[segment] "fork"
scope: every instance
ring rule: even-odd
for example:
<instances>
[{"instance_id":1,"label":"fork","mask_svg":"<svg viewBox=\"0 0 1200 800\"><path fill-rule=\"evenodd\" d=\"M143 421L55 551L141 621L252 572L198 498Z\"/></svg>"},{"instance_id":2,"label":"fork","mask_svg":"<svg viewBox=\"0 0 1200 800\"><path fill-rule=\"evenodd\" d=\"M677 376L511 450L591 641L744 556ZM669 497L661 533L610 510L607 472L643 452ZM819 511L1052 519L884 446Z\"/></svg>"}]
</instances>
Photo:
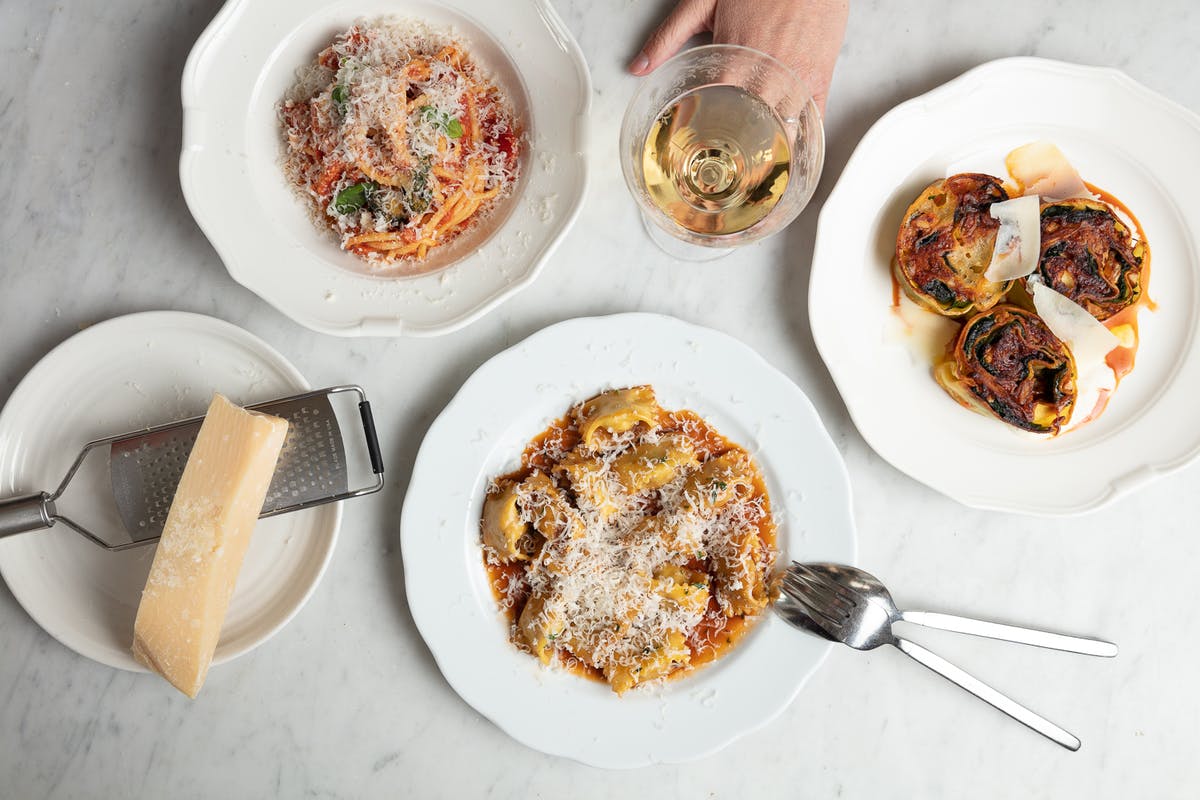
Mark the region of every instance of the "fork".
<instances>
[{"instance_id":1,"label":"fork","mask_svg":"<svg viewBox=\"0 0 1200 800\"><path fill-rule=\"evenodd\" d=\"M814 627L827 638L861 650L870 650L886 644L894 646L927 668L939 674L1013 718L1071 751L1077 751L1081 744L1079 739L1059 726L979 680L927 649L892 632L894 605L882 584L877 584L886 601L877 592L869 592L852 582L853 588L809 567L794 562L784 574L782 602L776 603L777 610L790 624L812 632Z\"/></svg>"}]
</instances>

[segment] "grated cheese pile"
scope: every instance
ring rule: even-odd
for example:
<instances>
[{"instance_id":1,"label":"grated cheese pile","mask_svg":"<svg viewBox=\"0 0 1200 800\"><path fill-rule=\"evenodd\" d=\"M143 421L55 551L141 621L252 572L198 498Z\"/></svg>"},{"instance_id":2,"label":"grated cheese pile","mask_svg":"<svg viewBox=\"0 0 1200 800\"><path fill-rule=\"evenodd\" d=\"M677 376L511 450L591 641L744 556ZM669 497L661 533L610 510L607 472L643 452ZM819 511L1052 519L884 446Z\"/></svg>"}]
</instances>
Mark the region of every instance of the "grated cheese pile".
<instances>
[{"instance_id":1,"label":"grated cheese pile","mask_svg":"<svg viewBox=\"0 0 1200 800\"><path fill-rule=\"evenodd\" d=\"M618 692L689 666L696 647L707 646L697 635L702 624L719 629L730 618L754 615L767 604L769 575L775 558L771 510L757 470L744 450L724 441L698 416L663 412L650 395L656 424L640 421L625 430L600 428L596 442L579 441L584 404L572 410L572 419L554 435L545 435L527 450L522 473L495 480L489 488L489 504L513 497L517 514L511 534L520 540L499 546L489 534L489 508L485 504L484 545L485 560L494 566L518 563L524 568L519 578L502 585L501 604L514 613L513 640L546 662L570 658L601 671Z\"/></svg>"}]
</instances>

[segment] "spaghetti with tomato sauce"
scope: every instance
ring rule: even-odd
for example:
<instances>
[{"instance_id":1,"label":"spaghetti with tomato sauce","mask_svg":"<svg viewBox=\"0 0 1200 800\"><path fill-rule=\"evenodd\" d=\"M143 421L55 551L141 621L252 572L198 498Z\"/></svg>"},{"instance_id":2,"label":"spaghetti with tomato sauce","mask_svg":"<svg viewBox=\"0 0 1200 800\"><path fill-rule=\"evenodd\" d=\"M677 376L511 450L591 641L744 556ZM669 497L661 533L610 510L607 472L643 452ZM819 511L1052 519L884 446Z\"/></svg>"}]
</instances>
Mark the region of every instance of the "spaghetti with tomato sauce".
<instances>
[{"instance_id":1,"label":"spaghetti with tomato sauce","mask_svg":"<svg viewBox=\"0 0 1200 800\"><path fill-rule=\"evenodd\" d=\"M385 18L357 23L336 38L299 77L277 109L287 144L283 170L318 222L338 236L341 247L377 265L411 261L417 273L430 252L455 240L494 207L512 188L518 175L523 132L508 98L471 58L464 43L447 33L411 20Z\"/></svg>"}]
</instances>

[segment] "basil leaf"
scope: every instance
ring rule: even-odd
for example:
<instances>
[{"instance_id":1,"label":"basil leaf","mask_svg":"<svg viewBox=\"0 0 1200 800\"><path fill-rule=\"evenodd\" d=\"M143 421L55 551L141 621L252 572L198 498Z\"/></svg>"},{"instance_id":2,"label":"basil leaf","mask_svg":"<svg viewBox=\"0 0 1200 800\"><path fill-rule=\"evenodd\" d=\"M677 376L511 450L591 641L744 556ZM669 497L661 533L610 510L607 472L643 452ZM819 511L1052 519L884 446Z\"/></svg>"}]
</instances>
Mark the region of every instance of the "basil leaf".
<instances>
[{"instance_id":1,"label":"basil leaf","mask_svg":"<svg viewBox=\"0 0 1200 800\"><path fill-rule=\"evenodd\" d=\"M368 187L367 183L357 183L338 192L334 199L334 209L339 214L346 215L359 210L366 204Z\"/></svg>"},{"instance_id":2,"label":"basil leaf","mask_svg":"<svg viewBox=\"0 0 1200 800\"><path fill-rule=\"evenodd\" d=\"M423 163L422 168L415 176L409 194L409 207L418 214L424 213L428 208L432 200L432 194L428 185L429 173L427 164Z\"/></svg>"},{"instance_id":3,"label":"basil leaf","mask_svg":"<svg viewBox=\"0 0 1200 800\"><path fill-rule=\"evenodd\" d=\"M347 109L348 99L348 91L344 85L339 84L334 87L331 93L331 99L340 114L345 115Z\"/></svg>"},{"instance_id":4,"label":"basil leaf","mask_svg":"<svg viewBox=\"0 0 1200 800\"><path fill-rule=\"evenodd\" d=\"M430 105L420 107L419 111L424 119L442 130L449 139L459 139L465 132L460 121Z\"/></svg>"}]
</instances>

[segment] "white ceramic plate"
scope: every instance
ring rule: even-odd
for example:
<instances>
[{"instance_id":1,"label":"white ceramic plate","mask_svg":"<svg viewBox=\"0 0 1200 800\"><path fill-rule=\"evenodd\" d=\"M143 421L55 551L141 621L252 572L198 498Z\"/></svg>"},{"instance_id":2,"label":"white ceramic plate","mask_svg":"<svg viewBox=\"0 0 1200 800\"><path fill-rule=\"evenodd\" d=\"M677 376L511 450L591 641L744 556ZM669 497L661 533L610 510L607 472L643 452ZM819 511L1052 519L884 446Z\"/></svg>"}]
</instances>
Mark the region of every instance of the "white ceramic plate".
<instances>
[{"instance_id":1,"label":"white ceramic plate","mask_svg":"<svg viewBox=\"0 0 1200 800\"><path fill-rule=\"evenodd\" d=\"M298 371L270 346L234 325L202 315L165 311L133 314L91 326L54 349L33 368L14 391L0 415L0 497L54 490L86 441L202 413L216 390L241 403L260 402L311 388ZM130 654L134 618L155 549L153 545L111 554L62 526L0 540L0 573L21 605L50 635L82 655L115 668L143 671ZM302 606L318 582L332 552L341 518L340 503L260 521L250 544L214 657L216 665L256 647L282 627ZM98 531L120 531L103 454L93 454L58 506L75 520L94 524Z\"/></svg>"},{"instance_id":2,"label":"white ceramic plate","mask_svg":"<svg viewBox=\"0 0 1200 800\"><path fill-rule=\"evenodd\" d=\"M1200 450L1200 419L1194 410L1200 384L1200 355L1194 346L1200 281L1200 226L1183 210L1194 206L1195 187L1200 183L1200 117L1149 91L1118 71L1030 58L1013 58L988 63L885 114L863 138L820 214L809 295L813 337L857 426L870 445L898 469L963 503L980 508L1052 515L1087 512L1193 459ZM978 170L1003 175L1003 158L1012 148L1039 138L1055 141L1088 181L1115 194L1140 217L1153 253L1149 295L1160 305L1158 311L1140 313L1142 339L1134 372L1123 381L1101 419L1054 439L1032 437L957 406L931 378L931 354L915 353L891 309L890 261L902 212L923 186L953 171Z\"/></svg>"},{"instance_id":3,"label":"white ceramic plate","mask_svg":"<svg viewBox=\"0 0 1200 800\"><path fill-rule=\"evenodd\" d=\"M592 89L581 51L546 0L495 3L484 0L343 0L295 0L285 3L229 0L193 47L183 74L184 141L180 167L182 189L191 211L234 278L302 325L336 335L436 335L467 325L533 280L578 213L586 185L584 126ZM355 20L386 15L408 16L455 29L470 42L472 52L509 92L526 124L527 142L519 185L491 219L454 251L462 259L437 273L405 278L372 275L361 260L341 250L332 236L317 228L284 177L280 163L283 145L275 108L301 68Z\"/></svg>"},{"instance_id":4,"label":"white ceramic plate","mask_svg":"<svg viewBox=\"0 0 1200 800\"><path fill-rule=\"evenodd\" d=\"M734 338L667 317L647 313L570 320L550 327L488 361L471 377L431 427L420 450L403 509L401 534L408 601L417 625L451 686L470 704L519 741L536 749L601 767L620 768L689 760L711 753L778 715L791 701L827 652L829 644L795 630L770 612L727 657L684 678L617 697L606 685L543 667L508 642L508 625L493 600L481 560L479 517L488 480L517 466L525 443L575 403L608 388L650 383L666 408L692 408L714 424L721 433L750 450L763 470L779 527L780 559L854 561L855 547L848 480L842 460L806 396L791 381Z\"/></svg>"}]
</instances>

